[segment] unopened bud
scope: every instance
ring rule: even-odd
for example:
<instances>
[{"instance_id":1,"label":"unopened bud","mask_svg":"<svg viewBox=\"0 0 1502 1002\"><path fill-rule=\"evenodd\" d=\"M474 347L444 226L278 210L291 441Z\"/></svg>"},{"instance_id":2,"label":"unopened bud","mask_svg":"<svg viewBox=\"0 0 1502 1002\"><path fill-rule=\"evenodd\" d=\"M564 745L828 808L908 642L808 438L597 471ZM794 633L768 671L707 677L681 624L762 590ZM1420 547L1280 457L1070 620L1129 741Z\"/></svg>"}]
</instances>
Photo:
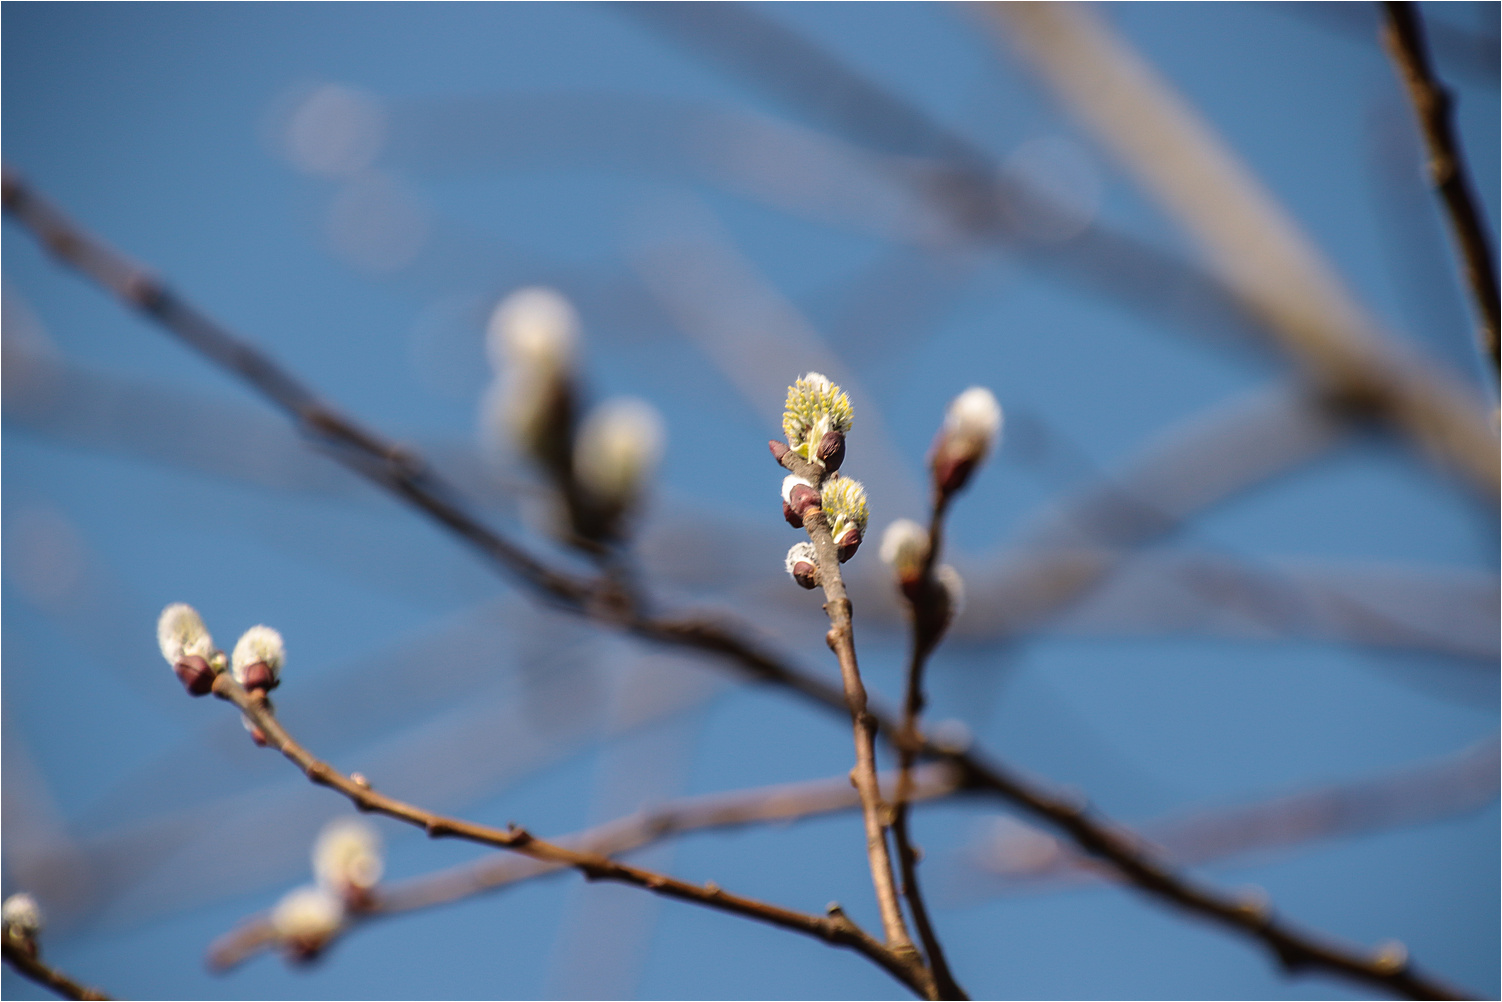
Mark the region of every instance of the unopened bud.
<instances>
[{"instance_id":1,"label":"unopened bud","mask_svg":"<svg viewBox=\"0 0 1502 1002\"><path fill-rule=\"evenodd\" d=\"M487 332L487 352L493 368L498 372L508 369L523 368L534 374L562 375L571 367L579 325L578 316L567 299L554 290L542 286L516 290L499 303L490 319Z\"/></svg>"},{"instance_id":2,"label":"unopened bud","mask_svg":"<svg viewBox=\"0 0 1502 1002\"><path fill-rule=\"evenodd\" d=\"M347 905L359 908L369 903L371 890L378 884L384 869L380 837L370 824L357 818L341 818L326 825L318 837L312 852L313 869L318 885L341 896Z\"/></svg>"},{"instance_id":3,"label":"unopened bud","mask_svg":"<svg viewBox=\"0 0 1502 1002\"><path fill-rule=\"evenodd\" d=\"M830 472L837 471L842 464L845 456L845 436L841 431L831 430L824 433L817 446L816 457Z\"/></svg>"},{"instance_id":4,"label":"unopened bud","mask_svg":"<svg viewBox=\"0 0 1502 1002\"><path fill-rule=\"evenodd\" d=\"M813 589L819 584L818 575L818 565L815 548L811 542L803 541L792 546L788 552L785 561L785 568L795 582L805 589Z\"/></svg>"},{"instance_id":5,"label":"unopened bud","mask_svg":"<svg viewBox=\"0 0 1502 1002\"><path fill-rule=\"evenodd\" d=\"M782 487L782 496L785 508L785 516L792 525L801 528L803 517L809 509L821 506L820 493L806 479L790 474L784 480Z\"/></svg>"},{"instance_id":6,"label":"unopened bud","mask_svg":"<svg viewBox=\"0 0 1502 1002\"><path fill-rule=\"evenodd\" d=\"M1394 975L1403 971L1408 965L1408 950L1402 942L1395 940L1389 940L1379 945L1373 958L1373 963L1380 973L1387 975Z\"/></svg>"},{"instance_id":7,"label":"unopened bud","mask_svg":"<svg viewBox=\"0 0 1502 1002\"><path fill-rule=\"evenodd\" d=\"M931 461L935 485L941 492L950 493L963 488L976 467L982 462L993 448L1001 432L1004 414L991 391L983 387L971 387L954 399L947 410L944 423L935 440Z\"/></svg>"},{"instance_id":8,"label":"unopened bud","mask_svg":"<svg viewBox=\"0 0 1502 1002\"><path fill-rule=\"evenodd\" d=\"M769 440L768 445L771 453L773 457L780 465L783 459L790 450L788 446L784 443L776 440Z\"/></svg>"},{"instance_id":9,"label":"unopened bud","mask_svg":"<svg viewBox=\"0 0 1502 1002\"><path fill-rule=\"evenodd\" d=\"M6 934L25 939L32 939L41 931L43 924L42 912L33 895L24 892L11 895L0 906L0 922Z\"/></svg>"},{"instance_id":10,"label":"unopened bud","mask_svg":"<svg viewBox=\"0 0 1502 1002\"><path fill-rule=\"evenodd\" d=\"M892 522L883 533L880 551L880 559L892 568L900 587L912 597L911 591L918 586L923 565L928 556L929 544L928 532L914 520L904 518Z\"/></svg>"},{"instance_id":11,"label":"unopened bud","mask_svg":"<svg viewBox=\"0 0 1502 1002\"><path fill-rule=\"evenodd\" d=\"M316 956L342 926L344 919L344 905L339 897L327 890L319 887L303 887L292 891L281 900L270 914L270 925L287 949L290 956L297 960L309 960Z\"/></svg>"},{"instance_id":12,"label":"unopened bud","mask_svg":"<svg viewBox=\"0 0 1502 1002\"><path fill-rule=\"evenodd\" d=\"M960 615L965 605L965 589L963 579L954 567L946 564L938 568L935 574L936 581L943 588L947 604L946 617L951 621Z\"/></svg>"},{"instance_id":13,"label":"unopened bud","mask_svg":"<svg viewBox=\"0 0 1502 1002\"><path fill-rule=\"evenodd\" d=\"M249 629L241 636L234 649L231 660L232 671L236 681L248 690L269 691L278 685L280 671L285 659L284 643L278 631L263 625L258 625Z\"/></svg>"},{"instance_id":14,"label":"unopened bud","mask_svg":"<svg viewBox=\"0 0 1502 1002\"><path fill-rule=\"evenodd\" d=\"M270 743L266 741L266 733L254 724L250 717L240 717L240 726L245 727L245 731L255 743L255 747L259 748L263 748Z\"/></svg>"},{"instance_id":15,"label":"unopened bud","mask_svg":"<svg viewBox=\"0 0 1502 1002\"><path fill-rule=\"evenodd\" d=\"M852 524L835 540L838 558L841 563L847 562L857 551L862 541L861 530Z\"/></svg>"},{"instance_id":16,"label":"unopened bud","mask_svg":"<svg viewBox=\"0 0 1502 1002\"><path fill-rule=\"evenodd\" d=\"M216 673L206 659L195 655L185 657L173 666L173 670L189 693L194 696L203 696L211 691Z\"/></svg>"},{"instance_id":17,"label":"unopened bud","mask_svg":"<svg viewBox=\"0 0 1502 1002\"><path fill-rule=\"evenodd\" d=\"M663 423L655 408L644 401L632 398L621 398L604 402L591 411L579 431L574 448L573 464L576 480L598 505L611 511L624 511L635 504L661 455L664 435Z\"/></svg>"}]
</instances>

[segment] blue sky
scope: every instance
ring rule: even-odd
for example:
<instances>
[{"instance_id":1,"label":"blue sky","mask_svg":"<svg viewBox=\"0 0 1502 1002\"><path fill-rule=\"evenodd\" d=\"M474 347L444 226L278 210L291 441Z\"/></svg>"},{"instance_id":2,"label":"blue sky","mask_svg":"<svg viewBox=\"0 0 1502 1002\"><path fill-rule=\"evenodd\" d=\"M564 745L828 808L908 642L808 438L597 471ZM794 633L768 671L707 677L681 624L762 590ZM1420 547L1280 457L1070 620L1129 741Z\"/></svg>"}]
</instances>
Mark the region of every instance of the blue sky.
<instances>
[{"instance_id":1,"label":"blue sky","mask_svg":"<svg viewBox=\"0 0 1502 1002\"><path fill-rule=\"evenodd\" d=\"M670 444L642 535L664 604L730 608L811 669L833 676L814 601L781 576L784 529L763 442L776 432L777 387L818 357L851 389L857 418L846 469L871 484L874 526L921 513L923 456L949 398L971 384L990 385L1008 411L1009 439L955 508L950 545L966 578L981 585L1041 505L1138 454L1166 430L1283 378L1282 362L1211 325L1141 308L1078 279L1075 231L1056 237L1062 258L937 235L920 198L876 169L933 155L909 134L859 129L773 71L736 69L632 10L585 4L34 4L7 4L3 12L4 158L68 211L369 425L426 450L494 523L551 554L517 469L491 474L476 443L486 314L511 289L545 282L573 297L583 319L583 375L597 396L640 395L662 410ZM769 928L565 876L360 930L310 969L263 957L224 977L203 970L207 942L305 880L310 835L345 807L248 742L226 706L185 699L153 650L152 622L167 601L192 601L224 645L257 621L280 628L291 652L278 707L316 750L451 813L559 834L670 796L832 776L850 768L848 728L779 694L741 685L715 667L545 613L436 529L297 443L280 417L231 379L59 268L11 222L5 225L4 630L5 893L21 889L16 868L48 877L46 956L120 997L903 997L902 988L863 960ZM1496 733L1496 508L1390 439L1360 434L1194 518L1062 622L1003 644L976 636L940 650L932 667L932 717L961 720L985 748L1132 823L1371 777L1461 752ZM1142 4L1098 8L1212 124L1284 205L1381 325L1446 365L1481 397L1486 383L1443 221L1423 184L1412 117L1363 5ZM954 968L975 997L1364 998L1329 978L1284 979L1256 948L1113 887L979 894L962 852L998 815L995 803L955 802L924 809L917 819ZM1195 265L1204 255L965 9L935 5L801 4L756 7L1012 170L1059 185L1089 227L1123 232ZM1497 809L1494 801L1441 820L1207 865L1224 886L1259 885L1289 919L1367 945L1398 938L1426 968L1485 996L1497 993ZM1493 646L1479 657L1201 626L1130 628L1119 612L1165 560L1188 553L1261 569L1273 584L1306 573L1365 583L1439 633L1462 611ZM644 855L646 864L809 911L838 899L862 923L876 924L857 817L845 815L755 831L692 836ZM1498 175L1497 4L1424 4L1472 169L1496 233ZM900 691L902 632L877 602L856 630L871 687L890 700ZM480 854L383 823L393 877L415 876ZM341 143L308 108L317 95L382 123ZM873 544L848 566L875 590L881 577ZM6 997L43 997L6 970ZM1483 604L1446 611L1451 593Z\"/></svg>"}]
</instances>

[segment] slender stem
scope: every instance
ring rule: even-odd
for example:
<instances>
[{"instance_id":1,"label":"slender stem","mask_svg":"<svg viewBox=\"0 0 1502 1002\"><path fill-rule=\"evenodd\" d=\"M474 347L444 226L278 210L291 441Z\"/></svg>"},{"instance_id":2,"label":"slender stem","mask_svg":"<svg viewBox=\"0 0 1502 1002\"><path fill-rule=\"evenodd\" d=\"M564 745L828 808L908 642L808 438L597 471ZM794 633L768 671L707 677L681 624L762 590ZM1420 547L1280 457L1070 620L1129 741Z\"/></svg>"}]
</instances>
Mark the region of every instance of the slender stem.
<instances>
[{"instance_id":1,"label":"slender stem","mask_svg":"<svg viewBox=\"0 0 1502 1002\"><path fill-rule=\"evenodd\" d=\"M612 881L640 887L662 896L691 902L795 931L861 952L921 996L925 993L910 963L863 931L836 906L825 917L798 912L726 892L713 883L694 884L614 860L600 853L572 849L537 837L516 825L500 829L439 815L385 795L341 773L296 742L281 725L259 694L249 693L226 671L215 678L213 694L236 705L264 735L266 742L298 766L314 784L326 786L347 797L359 810L381 814L426 830L430 838L451 837L512 851L536 860L576 868L588 879Z\"/></svg>"},{"instance_id":2,"label":"slender stem","mask_svg":"<svg viewBox=\"0 0 1502 1002\"><path fill-rule=\"evenodd\" d=\"M860 807L860 798L846 776L834 778L677 799L552 841L567 847L611 856L638 849L688 832L727 829L794 820ZM566 865L504 855L492 856L377 888L368 907L348 913L341 935L367 921L441 906L528 880L559 873ZM264 913L248 919L209 946L209 966L225 970L280 942ZM912 798L924 800L952 795L957 789L957 772L946 763L931 763L915 772ZM884 789L894 789L895 774L881 776Z\"/></svg>"},{"instance_id":3,"label":"slender stem","mask_svg":"<svg viewBox=\"0 0 1502 1002\"><path fill-rule=\"evenodd\" d=\"M867 694L860 674L854 644L852 606L845 589L838 554L829 525L821 508L811 506L803 516L803 525L814 545L830 628L825 640L836 656L841 672L844 701L853 724L856 762L850 778L861 798L868 856L874 887L888 947L912 959L928 978L929 973L914 947L902 911L885 831L892 817L881 797L877 776L875 746L878 723L869 708ZM819 490L825 475L824 466L806 461L790 450L781 457L781 464Z\"/></svg>"},{"instance_id":4,"label":"slender stem","mask_svg":"<svg viewBox=\"0 0 1502 1002\"><path fill-rule=\"evenodd\" d=\"M811 509L804 519L804 525L815 545L830 627L825 639L839 662L846 701L853 723L856 760L852 781L861 797L870 864L887 943L898 952L914 950L902 915L885 834L885 811L878 784L875 755L876 719L869 711L867 694L860 676L853 640L853 607L846 593L840 573L837 552L828 524L821 510Z\"/></svg>"},{"instance_id":5,"label":"slender stem","mask_svg":"<svg viewBox=\"0 0 1502 1002\"><path fill-rule=\"evenodd\" d=\"M45 963L31 951L12 941L11 936L2 936L0 940L0 947L4 958L16 971L29 979L50 989L65 998L83 1000L109 1000L110 996L82 984Z\"/></svg>"},{"instance_id":6,"label":"slender stem","mask_svg":"<svg viewBox=\"0 0 1502 1002\"><path fill-rule=\"evenodd\" d=\"M913 614L912 642L906 681L902 726L898 742L899 772L893 814L893 829L905 895L941 997L951 999L969 998L952 973L924 899L918 877L919 855L909 832L909 807L914 789L913 771L918 751L918 720L925 704L923 675L928 657L941 638L948 619L947 598L932 574L942 542L943 519L952 494L936 489L928 533L929 545L920 569L917 598L911 602Z\"/></svg>"},{"instance_id":7,"label":"slender stem","mask_svg":"<svg viewBox=\"0 0 1502 1002\"><path fill-rule=\"evenodd\" d=\"M352 447L331 449L334 458L416 508L471 546L495 567L532 588L537 595L575 613L615 625L639 637L717 655L749 678L788 690L842 715L849 712L843 691L750 641L737 624L688 615L651 617L594 599L599 587L546 567L469 514L452 499L456 493L427 469L416 455L363 430L323 405L306 424L282 392L286 374L265 353L231 336L184 303L177 312L147 309L137 299L135 276L146 274L113 249L94 238L35 193L17 175L4 174L3 207L65 263L131 305L282 407L320 444L329 440L317 432L327 426L344 428L338 439ZM1109 820L1091 815L1076 802L1010 772L978 752L941 747L923 740L921 757L950 761L962 771L965 787L998 797L1066 835L1086 852L1108 864L1139 890L1264 944L1290 969L1320 969L1413 998L1459 998L1454 989L1403 965L1325 939L1271 918L1267 907L1249 909L1243 901L1179 875L1143 849L1143 842ZM878 732L889 738L901 732L897 721L871 708ZM199 328L183 329L183 316L195 317L221 338L205 345Z\"/></svg>"},{"instance_id":8,"label":"slender stem","mask_svg":"<svg viewBox=\"0 0 1502 1002\"><path fill-rule=\"evenodd\" d=\"M1429 153L1428 165L1431 182L1444 203L1464 273L1479 314L1481 348L1491 365L1494 377L1502 378L1502 356L1499 352L1499 295L1496 262L1483 220L1483 212L1470 179L1453 122L1453 95L1435 75L1428 54L1420 12L1417 3L1387 1L1383 5L1387 17L1382 38L1410 94Z\"/></svg>"}]
</instances>

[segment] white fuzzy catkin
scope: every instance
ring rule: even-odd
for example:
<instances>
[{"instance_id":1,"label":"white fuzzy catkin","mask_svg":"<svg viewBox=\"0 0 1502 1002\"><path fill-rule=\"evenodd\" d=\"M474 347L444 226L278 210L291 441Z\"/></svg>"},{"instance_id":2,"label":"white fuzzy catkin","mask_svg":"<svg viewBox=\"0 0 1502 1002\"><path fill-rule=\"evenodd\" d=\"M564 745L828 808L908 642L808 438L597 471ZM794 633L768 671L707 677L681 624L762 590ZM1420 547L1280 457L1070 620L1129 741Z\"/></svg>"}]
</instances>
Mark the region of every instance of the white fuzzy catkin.
<instances>
[{"instance_id":1,"label":"white fuzzy catkin","mask_svg":"<svg viewBox=\"0 0 1502 1002\"><path fill-rule=\"evenodd\" d=\"M319 885L342 895L350 890L368 890L378 883L384 871L380 837L373 826L358 818L339 818L324 827L315 843L312 854L313 871Z\"/></svg>"},{"instance_id":2,"label":"white fuzzy catkin","mask_svg":"<svg viewBox=\"0 0 1502 1002\"><path fill-rule=\"evenodd\" d=\"M929 542L927 531L914 520L903 518L892 522L883 534L879 555L882 562L893 568L894 572L901 578L910 578L918 573L928 552Z\"/></svg>"},{"instance_id":3,"label":"white fuzzy catkin","mask_svg":"<svg viewBox=\"0 0 1502 1002\"><path fill-rule=\"evenodd\" d=\"M160 650L169 665L175 666L186 657L193 656L209 659L215 652L213 640L198 612L192 607L184 603L175 603L167 606L159 617L157 632Z\"/></svg>"},{"instance_id":4,"label":"white fuzzy catkin","mask_svg":"<svg viewBox=\"0 0 1502 1002\"><path fill-rule=\"evenodd\" d=\"M285 659L284 642L278 631L265 625L257 625L246 631L237 642L232 655L231 665L235 679L243 685L246 681L245 672L249 666L258 662L266 664L274 679L278 678Z\"/></svg>"},{"instance_id":5,"label":"white fuzzy catkin","mask_svg":"<svg viewBox=\"0 0 1502 1002\"><path fill-rule=\"evenodd\" d=\"M42 913L38 904L32 895L23 892L8 896L0 907L0 924L8 931L12 931L26 937L33 937L41 930L43 923Z\"/></svg>"},{"instance_id":6,"label":"white fuzzy catkin","mask_svg":"<svg viewBox=\"0 0 1502 1002\"><path fill-rule=\"evenodd\" d=\"M661 457L664 439L663 421L655 408L644 400L623 397L605 401L591 411L579 429L574 451L574 474L580 485L602 503L616 507L628 507L638 498Z\"/></svg>"},{"instance_id":7,"label":"white fuzzy catkin","mask_svg":"<svg viewBox=\"0 0 1502 1002\"><path fill-rule=\"evenodd\" d=\"M487 331L487 354L494 370L500 372L514 368L526 369L533 376L557 376L566 372L572 365L579 328L578 314L566 298L552 288L528 287L513 292L498 304L491 316Z\"/></svg>"},{"instance_id":8,"label":"white fuzzy catkin","mask_svg":"<svg viewBox=\"0 0 1502 1002\"><path fill-rule=\"evenodd\" d=\"M321 887L309 886L295 889L282 898L270 914L270 924L280 938L302 943L317 943L327 939L338 931L344 920L344 904L337 895Z\"/></svg>"},{"instance_id":9,"label":"white fuzzy catkin","mask_svg":"<svg viewBox=\"0 0 1502 1002\"><path fill-rule=\"evenodd\" d=\"M995 446L1000 435L1003 422L1003 412L993 393L985 387L976 386L965 390L951 402L946 412L944 427L951 448L962 454L978 460L984 458Z\"/></svg>"},{"instance_id":10,"label":"white fuzzy catkin","mask_svg":"<svg viewBox=\"0 0 1502 1002\"><path fill-rule=\"evenodd\" d=\"M963 579L957 570L951 565L941 565L936 571L934 575L939 584L944 588L948 598L950 619L957 618L963 611L965 603L965 588Z\"/></svg>"},{"instance_id":11,"label":"white fuzzy catkin","mask_svg":"<svg viewBox=\"0 0 1502 1002\"><path fill-rule=\"evenodd\" d=\"M818 562L814 545L808 541L802 541L793 545L789 550L785 559L785 569L790 576L794 574L794 569L798 563L806 562L817 568Z\"/></svg>"}]
</instances>

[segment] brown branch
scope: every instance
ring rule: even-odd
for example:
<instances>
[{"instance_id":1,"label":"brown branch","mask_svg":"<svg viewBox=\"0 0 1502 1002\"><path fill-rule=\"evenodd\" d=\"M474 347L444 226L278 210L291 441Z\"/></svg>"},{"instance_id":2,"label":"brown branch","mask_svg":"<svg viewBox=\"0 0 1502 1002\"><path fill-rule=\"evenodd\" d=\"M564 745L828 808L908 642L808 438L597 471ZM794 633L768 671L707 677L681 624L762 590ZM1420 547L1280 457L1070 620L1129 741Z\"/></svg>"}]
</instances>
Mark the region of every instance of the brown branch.
<instances>
[{"instance_id":1,"label":"brown branch","mask_svg":"<svg viewBox=\"0 0 1502 1002\"><path fill-rule=\"evenodd\" d=\"M1139 822L1134 828L1135 835L1181 865L1200 865L1268 851L1308 845L1312 842L1434 822L1477 810L1497 800L1499 739L1495 735L1460 752L1413 765L1382 776L1312 788L1259 801L1228 807L1220 806ZM981 869L1002 878L1034 885L1086 877L1112 878L1113 874L1060 843L1055 837L1016 822L972 846L966 854Z\"/></svg>"},{"instance_id":2,"label":"brown branch","mask_svg":"<svg viewBox=\"0 0 1502 1002\"><path fill-rule=\"evenodd\" d=\"M363 427L329 405L266 354L243 341L171 290L149 271L78 227L52 204L39 195L7 166L0 182L0 204L62 262L76 270L227 371L239 377L292 418L299 431L347 467L417 507L511 573L555 601L578 606L596 597L587 582L551 569L468 513L448 486L414 452Z\"/></svg>"},{"instance_id":3,"label":"brown branch","mask_svg":"<svg viewBox=\"0 0 1502 1002\"><path fill-rule=\"evenodd\" d=\"M825 597L825 609L831 625L825 640L838 659L846 704L853 723L856 762L850 780L860 794L869 861L887 946L899 955L909 957L928 975L909 936L901 909L886 834L889 816L881 797L875 760L876 719L869 711L867 694L860 674L854 643L852 608L841 574L838 552L822 509L813 505L804 512L803 525L815 547L819 569L819 582ZM819 490L825 475L824 466L806 462L790 451L782 455L781 464Z\"/></svg>"},{"instance_id":4,"label":"brown branch","mask_svg":"<svg viewBox=\"0 0 1502 1002\"><path fill-rule=\"evenodd\" d=\"M909 808L913 786L913 770L918 749L918 720L926 702L922 678L928 657L940 641L950 615L947 596L932 574L942 542L943 520L953 493L936 488L928 532L928 547L919 572L916 597L910 601L913 616L911 648L906 680L902 725L898 740L899 773L892 825L903 881L903 890L942 998L958 999L969 998L953 976L927 908L918 879L919 854L910 837Z\"/></svg>"},{"instance_id":5,"label":"brown branch","mask_svg":"<svg viewBox=\"0 0 1502 1002\"><path fill-rule=\"evenodd\" d=\"M639 887L661 896L689 902L795 931L862 953L921 996L925 993L913 964L867 934L834 905L824 917L795 911L726 892L713 882L698 885L616 861L600 853L576 850L537 837L515 825L502 829L445 817L380 793L334 769L297 743L281 725L260 693L250 693L227 672L215 676L213 694L236 705L263 735L267 743L297 765L314 784L328 787L348 798L359 810L381 814L423 829L432 838L456 838L514 852L543 862L575 868L589 880L606 880Z\"/></svg>"},{"instance_id":6,"label":"brown branch","mask_svg":"<svg viewBox=\"0 0 1502 1002\"><path fill-rule=\"evenodd\" d=\"M1263 942L1290 973L1320 970L1337 974L1413 999L1450 999L1467 997L1454 988L1414 970L1407 957L1397 958L1386 952L1369 953L1341 945L1276 918L1269 901L1240 899L1177 872L1146 849L1142 838L1096 815L1077 799L1044 791L973 752L951 756L967 770L967 780L977 788L995 792L1067 835L1088 854L1110 865L1125 879L1138 888L1194 914ZM944 752L925 743L924 750L931 754Z\"/></svg>"},{"instance_id":7,"label":"brown branch","mask_svg":"<svg viewBox=\"0 0 1502 1002\"><path fill-rule=\"evenodd\" d=\"M43 962L36 954L34 940L29 951L25 945L15 943L10 935L0 936L0 949L5 960L19 973L29 979L50 989L65 998L81 1000L109 1000L110 996L82 984Z\"/></svg>"},{"instance_id":8,"label":"brown branch","mask_svg":"<svg viewBox=\"0 0 1502 1002\"><path fill-rule=\"evenodd\" d=\"M1102 819L1091 816L1078 803L1018 777L974 751L958 751L923 741L923 757L949 760L961 769L964 786L1000 797L1067 835L1084 850L1110 864L1140 890L1264 943L1291 969L1321 969L1416 998L1460 997L1451 988L1416 973L1411 967L1330 944L1303 931L1271 920L1264 909L1250 909L1233 897L1196 884L1141 853L1139 844ZM369 442L370 464L350 458L345 450L334 450L334 456L382 487L406 500L472 546L495 565L571 611L614 624L636 636L718 655L750 678L793 691L842 715L849 713L843 691L769 653L726 624L693 617L651 617L606 606L588 584L549 569L437 493L443 484L410 453L361 430L344 438ZM58 258L134 306L139 305L127 277L143 273L112 249L90 237L7 170L3 184L3 208L45 242ZM147 315L280 404L277 388L290 380L275 363L183 304L175 314L146 309ZM183 314L197 318L234 351L209 350L173 326ZM891 736L901 732L894 719L872 708L878 732ZM391 461L402 469L419 468L422 476L386 475L388 463L376 457L402 457ZM317 427L354 425L332 412L321 411ZM264 373L276 373L279 379L261 379Z\"/></svg>"},{"instance_id":9,"label":"brown branch","mask_svg":"<svg viewBox=\"0 0 1502 1002\"><path fill-rule=\"evenodd\" d=\"M860 799L846 775L836 778L677 799L645 809L592 828L552 840L567 847L612 856L639 849L690 832L728 829L796 820L860 807ZM511 856L487 856L477 860L376 889L369 907L349 916L343 934L362 922L439 906L497 890L516 883L561 872L567 865ZM251 917L210 945L209 965L221 970L238 964L279 942L265 914ZM957 790L957 773L946 763L933 763L916 771L909 797L918 801L948 796ZM889 773L882 777L884 787L894 789L895 775Z\"/></svg>"},{"instance_id":10,"label":"brown branch","mask_svg":"<svg viewBox=\"0 0 1502 1002\"><path fill-rule=\"evenodd\" d=\"M1495 260L1485 228L1482 209L1471 183L1453 120L1454 97L1435 74L1429 59L1420 11L1415 3L1389 0L1383 4L1386 20L1382 38L1410 94L1429 153L1428 166L1431 183L1440 195L1447 213L1464 273L1480 317L1479 341L1495 377L1502 378L1502 357L1499 353L1499 293Z\"/></svg>"}]
</instances>

